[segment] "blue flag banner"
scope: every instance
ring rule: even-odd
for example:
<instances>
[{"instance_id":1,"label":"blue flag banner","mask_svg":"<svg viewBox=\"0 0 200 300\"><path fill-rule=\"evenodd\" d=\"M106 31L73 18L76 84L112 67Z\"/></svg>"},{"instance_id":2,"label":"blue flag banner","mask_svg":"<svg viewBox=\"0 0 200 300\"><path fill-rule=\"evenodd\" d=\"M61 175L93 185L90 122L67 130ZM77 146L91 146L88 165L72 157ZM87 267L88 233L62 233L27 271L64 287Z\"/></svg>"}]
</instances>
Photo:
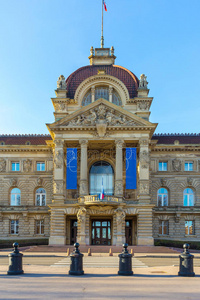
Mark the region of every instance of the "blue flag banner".
<instances>
[{"instance_id":1,"label":"blue flag banner","mask_svg":"<svg viewBox=\"0 0 200 300\"><path fill-rule=\"evenodd\" d=\"M77 189L77 148L67 148L67 160L66 177L66 188L69 189Z\"/></svg>"},{"instance_id":2,"label":"blue flag banner","mask_svg":"<svg viewBox=\"0 0 200 300\"><path fill-rule=\"evenodd\" d=\"M137 187L137 148L126 148L126 189L136 189Z\"/></svg>"}]
</instances>

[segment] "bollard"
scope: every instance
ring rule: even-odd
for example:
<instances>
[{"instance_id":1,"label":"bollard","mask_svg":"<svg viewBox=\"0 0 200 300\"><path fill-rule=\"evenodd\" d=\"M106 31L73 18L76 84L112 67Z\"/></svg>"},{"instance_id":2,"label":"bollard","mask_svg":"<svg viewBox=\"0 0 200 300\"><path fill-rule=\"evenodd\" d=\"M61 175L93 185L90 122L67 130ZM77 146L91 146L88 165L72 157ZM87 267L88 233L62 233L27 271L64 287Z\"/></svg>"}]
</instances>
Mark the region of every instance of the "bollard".
<instances>
[{"instance_id":1,"label":"bollard","mask_svg":"<svg viewBox=\"0 0 200 300\"><path fill-rule=\"evenodd\" d=\"M70 249L68 247L67 252L67 256L71 255L70 254Z\"/></svg>"},{"instance_id":2,"label":"bollard","mask_svg":"<svg viewBox=\"0 0 200 300\"><path fill-rule=\"evenodd\" d=\"M118 275L124 275L126 276L133 275L132 266L132 255L130 254L129 253L127 249L128 245L126 242L124 245L123 243L123 248L124 248L122 253L118 255L119 257L119 268Z\"/></svg>"},{"instance_id":3,"label":"bollard","mask_svg":"<svg viewBox=\"0 0 200 300\"><path fill-rule=\"evenodd\" d=\"M112 249L110 248L109 252L109 256L113 256Z\"/></svg>"},{"instance_id":4,"label":"bollard","mask_svg":"<svg viewBox=\"0 0 200 300\"><path fill-rule=\"evenodd\" d=\"M24 273L24 271L22 269L22 258L23 254L21 253L19 253L18 246L19 248L19 244L15 242L14 244L13 242L14 251L8 255L9 257L9 269L7 273L9 275L19 275Z\"/></svg>"},{"instance_id":5,"label":"bollard","mask_svg":"<svg viewBox=\"0 0 200 300\"><path fill-rule=\"evenodd\" d=\"M88 248L88 256L92 256L91 252L91 248Z\"/></svg>"},{"instance_id":6,"label":"bollard","mask_svg":"<svg viewBox=\"0 0 200 300\"><path fill-rule=\"evenodd\" d=\"M195 276L195 273L193 271L193 260L194 256L189 253L189 249L190 245L188 244L184 244L183 246L184 250L185 251L180 254L182 255L179 255L180 261L179 270L178 275L180 276L184 276L191 277Z\"/></svg>"},{"instance_id":7,"label":"bollard","mask_svg":"<svg viewBox=\"0 0 200 300\"><path fill-rule=\"evenodd\" d=\"M75 243L74 245L75 247L74 251L70 254L71 263L70 266L69 275L82 275L84 274L83 267L83 254L80 253L78 247L79 247L79 243Z\"/></svg>"}]
</instances>

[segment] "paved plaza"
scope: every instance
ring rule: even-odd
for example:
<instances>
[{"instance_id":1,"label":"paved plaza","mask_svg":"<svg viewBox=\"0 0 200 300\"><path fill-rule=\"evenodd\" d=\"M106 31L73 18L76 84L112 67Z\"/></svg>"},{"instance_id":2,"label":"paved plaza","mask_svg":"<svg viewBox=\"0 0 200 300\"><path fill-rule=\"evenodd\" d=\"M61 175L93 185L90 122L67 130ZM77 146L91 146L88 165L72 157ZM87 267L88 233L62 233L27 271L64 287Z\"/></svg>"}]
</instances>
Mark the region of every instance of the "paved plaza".
<instances>
[{"instance_id":1,"label":"paved plaza","mask_svg":"<svg viewBox=\"0 0 200 300\"><path fill-rule=\"evenodd\" d=\"M32 252L24 253L23 262L23 267L25 274L16 276L7 276L8 264L8 252L1 251L0 256L0 299L96 299L180 299L199 299L200 291L200 255L195 253L194 265L194 269L196 276L192 278L177 276L179 268L179 263L178 254L161 254L136 253L132 260L134 276L121 276L117 275L119 265L118 262L118 257L116 253L110 257L104 253L98 254L96 253L91 256L84 255L84 267L85 275L81 276L72 276L68 275L70 258L66 257L66 253L36 253Z\"/></svg>"}]
</instances>

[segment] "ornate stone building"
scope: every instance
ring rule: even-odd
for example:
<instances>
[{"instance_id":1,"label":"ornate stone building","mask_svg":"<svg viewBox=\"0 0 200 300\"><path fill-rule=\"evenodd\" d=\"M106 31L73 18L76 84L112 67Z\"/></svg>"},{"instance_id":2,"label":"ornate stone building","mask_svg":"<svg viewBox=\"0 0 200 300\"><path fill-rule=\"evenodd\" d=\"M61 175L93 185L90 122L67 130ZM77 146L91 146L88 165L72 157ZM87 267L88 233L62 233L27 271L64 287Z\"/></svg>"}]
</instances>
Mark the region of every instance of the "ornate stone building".
<instances>
[{"instance_id":1,"label":"ornate stone building","mask_svg":"<svg viewBox=\"0 0 200 300\"><path fill-rule=\"evenodd\" d=\"M115 65L114 47L110 49L105 48L95 49L91 48L90 65L78 69L66 79L62 74L57 81L56 97L52 99L54 110L55 122L47 125L50 135L0 135L0 232L1 240L49 238L49 243L58 245L73 244L76 240L83 245L120 245L124 242L140 245L153 245L155 239L196 240L200 237L200 135L154 135L157 124L149 122L150 109L153 98L148 96L149 92L147 78L143 73L139 79L130 71L120 66Z\"/></svg>"}]
</instances>

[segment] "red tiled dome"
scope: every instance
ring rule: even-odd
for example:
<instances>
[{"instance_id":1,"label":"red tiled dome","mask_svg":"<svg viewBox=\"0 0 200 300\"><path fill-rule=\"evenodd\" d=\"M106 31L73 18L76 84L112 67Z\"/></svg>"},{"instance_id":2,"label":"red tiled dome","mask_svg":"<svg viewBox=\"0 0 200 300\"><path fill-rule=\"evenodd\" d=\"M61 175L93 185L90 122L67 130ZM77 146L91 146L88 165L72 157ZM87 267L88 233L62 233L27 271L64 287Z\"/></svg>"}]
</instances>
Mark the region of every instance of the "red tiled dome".
<instances>
[{"instance_id":1,"label":"red tiled dome","mask_svg":"<svg viewBox=\"0 0 200 300\"><path fill-rule=\"evenodd\" d=\"M98 70L105 70L106 75L110 75L115 77L117 78L124 83L128 90L131 99L137 96L137 90L139 85L139 81L137 77L130 71L127 69L120 66L114 65L90 65L80 68L74 72L67 78L66 82L68 94L67 94L69 98L73 99L75 94L76 90L81 83L83 81L88 78L88 77L93 76L98 74Z\"/></svg>"}]
</instances>

